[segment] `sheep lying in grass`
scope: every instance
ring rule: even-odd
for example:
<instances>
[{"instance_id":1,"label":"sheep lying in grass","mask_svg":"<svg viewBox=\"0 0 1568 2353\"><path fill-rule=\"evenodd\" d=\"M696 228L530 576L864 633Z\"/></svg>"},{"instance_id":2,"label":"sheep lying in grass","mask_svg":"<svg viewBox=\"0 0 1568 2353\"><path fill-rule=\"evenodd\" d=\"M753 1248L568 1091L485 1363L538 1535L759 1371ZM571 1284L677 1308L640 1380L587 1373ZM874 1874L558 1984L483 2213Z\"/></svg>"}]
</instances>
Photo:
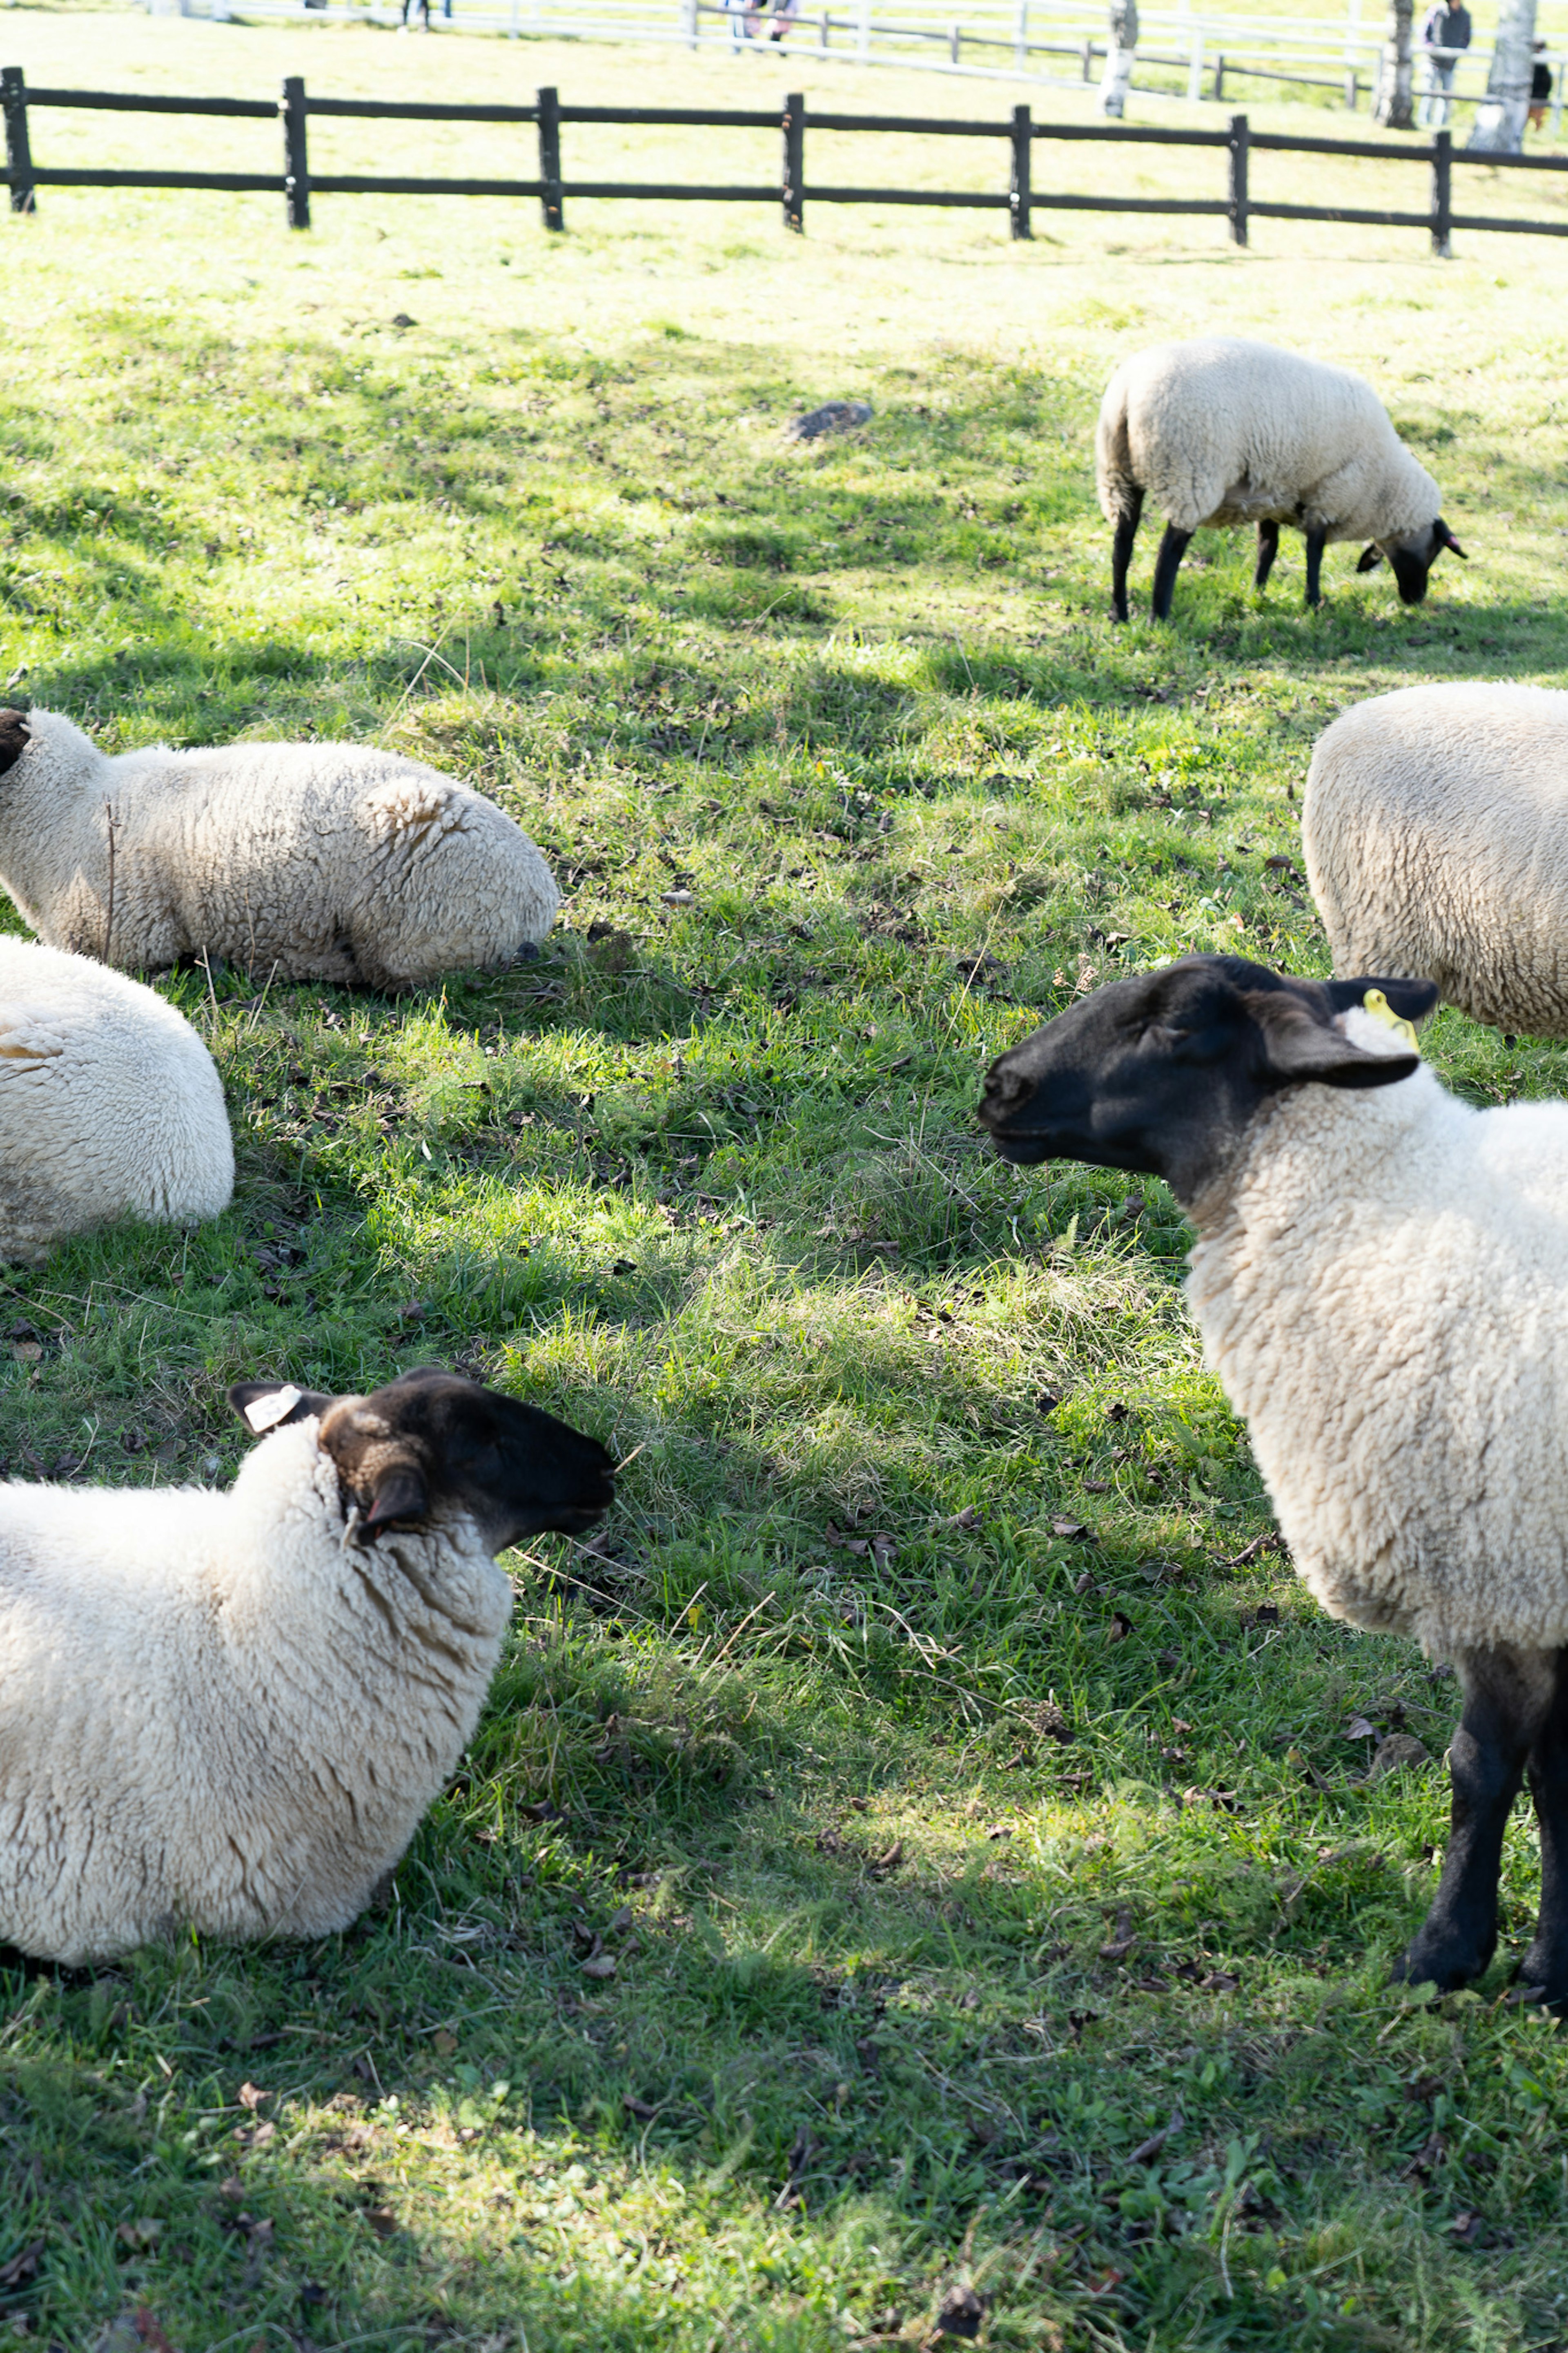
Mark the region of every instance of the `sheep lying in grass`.
<instances>
[{"instance_id":1,"label":"sheep lying in grass","mask_svg":"<svg viewBox=\"0 0 1568 2353\"><path fill-rule=\"evenodd\" d=\"M1406 689L1362 702L1341 715L1318 740L1309 774L1301 824L1305 861L1313 896L1327 930L1337 970L1373 969L1427 976L1447 999L1476 1019L1541 1037L1568 1038L1568 693L1514 684L1460 682Z\"/></svg>"},{"instance_id":2,"label":"sheep lying in grass","mask_svg":"<svg viewBox=\"0 0 1568 2353\"><path fill-rule=\"evenodd\" d=\"M26 1954L79 1965L191 1929L225 1939L320 1936L349 1926L397 1861L470 1737L500 1654L511 1592L492 1556L531 1532L586 1529L613 1501L611 1465L603 1447L546 1414L450 1373L422 1369L363 1397L328 1398L266 1380L240 1383L229 1397L262 1439L228 1493L0 1485L0 1932Z\"/></svg>"},{"instance_id":3,"label":"sheep lying in grass","mask_svg":"<svg viewBox=\"0 0 1568 2353\"><path fill-rule=\"evenodd\" d=\"M1426 981L1289 979L1237 958L1197 956L1100 989L1000 1058L989 1073L981 1116L1004 1156L1026 1165L1054 1155L1165 1177L1198 1228L1187 1292L1212 1363L1247 1427L1297 1568L1327 1610L1361 1626L1407 1632L1458 1664L1465 1704L1451 1751L1452 1830L1436 1900L1397 1974L1452 1989L1484 1970L1495 1947L1500 1847L1509 1811L1527 1771L1540 1823L1542 1876L1539 1925L1520 1977L1551 2003L1568 2003L1568 1103L1522 1104L1478 1112L1451 1096L1418 1060L1409 1026L1437 997Z\"/></svg>"},{"instance_id":4,"label":"sheep lying in grass","mask_svg":"<svg viewBox=\"0 0 1568 2353\"><path fill-rule=\"evenodd\" d=\"M154 1222L193 1223L220 1214L232 1196L235 1159L221 1082L207 1050L189 1023L153 990L91 961L9 936L0 936L0 1259L34 1262L61 1238L130 1214Z\"/></svg>"},{"instance_id":5,"label":"sheep lying in grass","mask_svg":"<svg viewBox=\"0 0 1568 2353\"><path fill-rule=\"evenodd\" d=\"M1101 402L1096 441L1097 490L1102 512L1113 527L1113 601L1116 619L1128 619L1127 575L1144 498L1149 496L1167 518L1152 589L1152 617L1168 619L1178 566L1194 533L1204 524L1258 523L1256 586L1265 586L1276 554L1281 522L1302 529L1306 543L1306 602L1319 604L1322 549L1330 541L1368 540L1357 570L1367 571L1387 555L1404 603L1422 602L1431 565L1443 548L1465 554L1441 515L1438 485L1401 443L1378 397L1363 378L1256 341L1206 337L1154 346L1128 359L1115 372Z\"/></svg>"},{"instance_id":6,"label":"sheep lying in grass","mask_svg":"<svg viewBox=\"0 0 1568 2353\"><path fill-rule=\"evenodd\" d=\"M401 990L459 967L496 968L531 952L552 923L560 895L542 856L511 818L478 793L405 757L360 745L253 744L185 752L157 748L109 757L64 716L37 710L0 712L0 880L26 920L46 942L129 968L157 970L204 954L237 964L254 974Z\"/></svg>"}]
</instances>

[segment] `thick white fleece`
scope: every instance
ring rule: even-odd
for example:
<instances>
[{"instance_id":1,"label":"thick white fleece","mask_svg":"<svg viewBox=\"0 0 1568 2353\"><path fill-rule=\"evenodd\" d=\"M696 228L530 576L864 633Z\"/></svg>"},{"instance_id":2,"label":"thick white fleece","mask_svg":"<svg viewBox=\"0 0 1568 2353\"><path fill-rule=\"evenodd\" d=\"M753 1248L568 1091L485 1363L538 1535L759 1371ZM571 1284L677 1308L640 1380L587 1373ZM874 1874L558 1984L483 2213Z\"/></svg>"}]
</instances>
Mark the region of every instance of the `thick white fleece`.
<instances>
[{"instance_id":1,"label":"thick white fleece","mask_svg":"<svg viewBox=\"0 0 1568 2353\"><path fill-rule=\"evenodd\" d=\"M1435 1654L1505 1643L1552 1649L1568 1641L1568 1103L1475 1110L1456 1100L1425 1066L1406 1081L1363 1092L1308 1084L1284 1092L1252 1124L1236 1164L1200 1206L1187 1291L1210 1360L1247 1430L1297 1569L1328 1611L1363 1626L1410 1632ZM1342 1018L1352 1041L1375 1052L1402 1050L1391 1032L1359 1008Z\"/></svg>"},{"instance_id":2,"label":"thick white fleece","mask_svg":"<svg viewBox=\"0 0 1568 2353\"><path fill-rule=\"evenodd\" d=\"M416 986L455 968L500 966L549 931L560 897L543 858L514 822L486 797L416 762L369 747L337 744L254 744L183 752L160 748L108 757L64 716L34 709L26 715L31 740L0 783L0 881L43 939L123 967L157 970L205 952L266 976L394 988ZM114 816L113 904L110 905L110 812Z\"/></svg>"},{"instance_id":3,"label":"thick white fleece","mask_svg":"<svg viewBox=\"0 0 1568 2353\"><path fill-rule=\"evenodd\" d=\"M1345 712L1318 740L1309 775L1303 815L1303 844L1310 883L1341 974L1382 973L1433 979L1445 997L1479 1020L1536 1036L1568 1037L1568 693L1528 686L1463 682L1411 688L1370 699Z\"/></svg>"},{"instance_id":4,"label":"thick white fleece","mask_svg":"<svg viewBox=\"0 0 1568 2353\"><path fill-rule=\"evenodd\" d=\"M275 1431L249 1454L231 1492L94 1490L0 1484L0 1936L34 1954L79 1965L193 1927L219 1938L321 1935L347 1926L398 1858L469 1740L500 1651L510 1588L464 1514L431 1534L389 1535L360 1550L344 1545L338 1476L310 1419Z\"/></svg>"},{"instance_id":5,"label":"thick white fleece","mask_svg":"<svg viewBox=\"0 0 1568 2353\"><path fill-rule=\"evenodd\" d=\"M207 1049L187 1021L152 989L86 959L6 935L0 937L0 1259L34 1260L62 1237L128 1214L160 1222L192 1222L220 1214L233 1195L234 1156L222 1086Z\"/></svg>"},{"instance_id":6,"label":"thick white fleece","mask_svg":"<svg viewBox=\"0 0 1568 2353\"><path fill-rule=\"evenodd\" d=\"M1102 512L1115 522L1139 488L1178 530L1272 520L1325 531L1328 541L1367 540L1393 545L1429 527L1441 512L1438 486L1401 443L1375 392L1358 375L1258 342L1222 336L1155 345L1118 367L1104 396L1096 435L1097 487Z\"/></svg>"}]
</instances>

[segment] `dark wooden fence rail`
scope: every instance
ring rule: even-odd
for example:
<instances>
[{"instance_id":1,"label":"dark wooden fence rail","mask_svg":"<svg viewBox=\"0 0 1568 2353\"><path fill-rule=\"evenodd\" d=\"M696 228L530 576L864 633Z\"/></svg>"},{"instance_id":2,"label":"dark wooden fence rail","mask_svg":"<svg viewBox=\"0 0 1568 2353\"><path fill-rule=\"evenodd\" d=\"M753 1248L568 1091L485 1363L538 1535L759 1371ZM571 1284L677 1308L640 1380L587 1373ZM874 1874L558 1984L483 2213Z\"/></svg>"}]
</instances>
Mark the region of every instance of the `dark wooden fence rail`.
<instances>
[{"instance_id":1,"label":"dark wooden fence rail","mask_svg":"<svg viewBox=\"0 0 1568 2353\"><path fill-rule=\"evenodd\" d=\"M27 88L21 68L0 69L10 207L14 214L35 213L38 186L129 187L281 193L289 227L308 228L312 194L402 194L537 197L547 229L563 230L567 198L631 198L666 202L781 202L785 227L803 233L806 203L901 205L1003 210L1014 238L1028 238L1033 212L1057 210L1225 216L1234 243L1246 246L1253 217L1426 229L1435 253L1448 255L1454 229L1568 237L1568 220L1553 222L1456 213L1451 200L1454 165L1556 173L1568 172L1568 159L1456 153L1447 130L1424 145L1253 133L1245 114L1233 115L1227 131L1034 122L1028 106L1016 106L1008 121L813 112L811 128L823 132L1003 140L1008 144L1010 172L1007 190L962 191L805 185L806 100L796 92L777 111L563 105L554 88L541 89L533 106L466 105L310 97L300 78L286 78L277 102ZM37 108L265 119L281 124L284 168L279 173L64 168L36 164L32 158L28 117ZM539 172L529 178L435 178L405 174L311 174L307 127L312 116L378 121L535 125ZM772 185L699 185L563 179L561 132L565 124L783 130L782 177ZM1166 198L1045 191L1033 185L1033 154L1038 142L1095 142L1225 150L1228 166L1226 194L1210 198ZM1428 201L1424 211L1269 202L1250 194L1250 158L1255 153L1283 153L1420 164L1430 169Z\"/></svg>"}]
</instances>

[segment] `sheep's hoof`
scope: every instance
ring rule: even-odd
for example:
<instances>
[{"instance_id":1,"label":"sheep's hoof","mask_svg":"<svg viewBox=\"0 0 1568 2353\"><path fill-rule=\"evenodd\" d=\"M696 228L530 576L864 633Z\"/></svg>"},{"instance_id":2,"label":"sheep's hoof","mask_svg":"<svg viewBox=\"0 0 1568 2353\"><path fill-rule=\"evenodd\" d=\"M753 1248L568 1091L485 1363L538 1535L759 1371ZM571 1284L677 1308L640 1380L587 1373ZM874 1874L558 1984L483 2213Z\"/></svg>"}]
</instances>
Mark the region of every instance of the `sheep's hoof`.
<instances>
[{"instance_id":1,"label":"sheep's hoof","mask_svg":"<svg viewBox=\"0 0 1568 2353\"><path fill-rule=\"evenodd\" d=\"M510 959L513 965L527 965L538 960L541 955L541 948L537 944L531 942L523 942L514 951Z\"/></svg>"},{"instance_id":2,"label":"sheep's hoof","mask_svg":"<svg viewBox=\"0 0 1568 2353\"><path fill-rule=\"evenodd\" d=\"M1418 1937L1391 1968L1390 1982L1417 1986L1431 1982L1441 1995L1456 1991L1483 1974L1491 1957L1490 1949L1479 1956L1468 1952L1461 1957L1452 1943Z\"/></svg>"}]
</instances>

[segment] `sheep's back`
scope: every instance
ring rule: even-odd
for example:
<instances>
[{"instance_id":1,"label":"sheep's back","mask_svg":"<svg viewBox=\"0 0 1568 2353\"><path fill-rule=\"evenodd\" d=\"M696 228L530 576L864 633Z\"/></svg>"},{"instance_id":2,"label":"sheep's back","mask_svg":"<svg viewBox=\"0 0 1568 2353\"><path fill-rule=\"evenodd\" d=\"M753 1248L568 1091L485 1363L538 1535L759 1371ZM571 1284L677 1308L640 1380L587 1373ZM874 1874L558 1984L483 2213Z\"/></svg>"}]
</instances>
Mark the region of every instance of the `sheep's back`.
<instances>
[{"instance_id":1,"label":"sheep's back","mask_svg":"<svg viewBox=\"0 0 1568 2353\"><path fill-rule=\"evenodd\" d=\"M57 1237L126 1214L163 1221L194 1220L220 1214L233 1194L233 1150L221 1082L205 1046L184 1018L153 991L87 959L10 937L0 939L0 1246L28 1256Z\"/></svg>"},{"instance_id":2,"label":"sheep's back","mask_svg":"<svg viewBox=\"0 0 1568 2353\"><path fill-rule=\"evenodd\" d=\"M152 860L188 953L219 953L256 973L405 987L459 965L496 965L544 935L559 900L544 860L512 819L482 795L416 762L362 745L239 744L219 750L139 754L121 765L121 806L134 834L121 852L127 869L141 856Z\"/></svg>"},{"instance_id":3,"label":"sheep's back","mask_svg":"<svg viewBox=\"0 0 1568 2353\"><path fill-rule=\"evenodd\" d=\"M1479 1020L1542 1037L1568 1036L1568 693L1528 687L1462 683L1405 689L1354 706L1326 730L1313 752L1303 810L1303 847L1310 885L1329 936L1336 971L1429 977L1447 1000Z\"/></svg>"},{"instance_id":4,"label":"sheep's back","mask_svg":"<svg viewBox=\"0 0 1568 2353\"><path fill-rule=\"evenodd\" d=\"M1387 468L1411 466L1373 388L1350 372L1248 340L1212 337L1153 347L1123 364L1108 389L1103 414L1120 419L1128 472L1176 528L1191 532L1204 523L1307 519L1322 504L1333 536L1373 535L1363 512Z\"/></svg>"}]
</instances>

